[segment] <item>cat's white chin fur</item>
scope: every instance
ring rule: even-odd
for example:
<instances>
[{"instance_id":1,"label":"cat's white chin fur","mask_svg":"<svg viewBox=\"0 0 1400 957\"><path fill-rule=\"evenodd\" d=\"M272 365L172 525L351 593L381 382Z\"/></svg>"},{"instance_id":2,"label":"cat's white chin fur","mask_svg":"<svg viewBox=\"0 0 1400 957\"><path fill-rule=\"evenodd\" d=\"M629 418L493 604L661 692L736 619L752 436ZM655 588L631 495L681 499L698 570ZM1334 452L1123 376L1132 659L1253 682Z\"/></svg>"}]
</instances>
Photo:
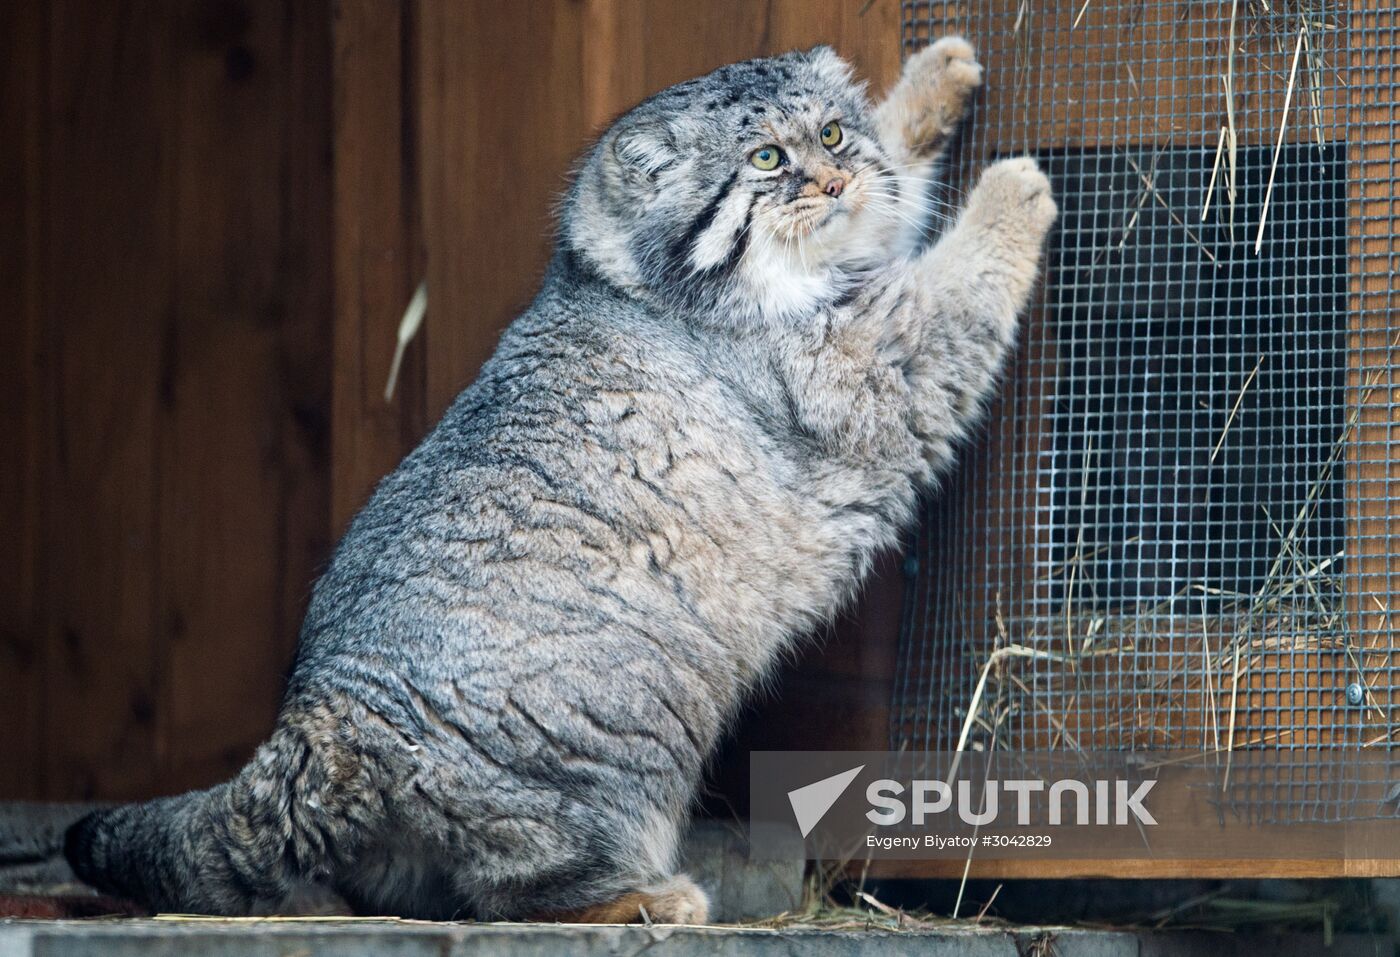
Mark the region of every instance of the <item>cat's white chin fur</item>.
<instances>
[{"instance_id":1,"label":"cat's white chin fur","mask_svg":"<svg viewBox=\"0 0 1400 957\"><path fill-rule=\"evenodd\" d=\"M787 244L766 232L755 238L739 267L739 274L747 298L751 301L753 310L761 318L780 321L809 313L819 305L844 291L841 265L808 255L804 247L806 239Z\"/></svg>"},{"instance_id":2,"label":"cat's white chin fur","mask_svg":"<svg viewBox=\"0 0 1400 957\"><path fill-rule=\"evenodd\" d=\"M905 228L905 222L920 216L923 197L912 198L895 207L904 215L892 212L888 206L865 203L855 194L815 229L789 240L777 235L781 227L760 223L739 267L739 278L757 316L770 321L786 321L806 315L843 294L864 272L908 255L918 246L919 232Z\"/></svg>"}]
</instances>

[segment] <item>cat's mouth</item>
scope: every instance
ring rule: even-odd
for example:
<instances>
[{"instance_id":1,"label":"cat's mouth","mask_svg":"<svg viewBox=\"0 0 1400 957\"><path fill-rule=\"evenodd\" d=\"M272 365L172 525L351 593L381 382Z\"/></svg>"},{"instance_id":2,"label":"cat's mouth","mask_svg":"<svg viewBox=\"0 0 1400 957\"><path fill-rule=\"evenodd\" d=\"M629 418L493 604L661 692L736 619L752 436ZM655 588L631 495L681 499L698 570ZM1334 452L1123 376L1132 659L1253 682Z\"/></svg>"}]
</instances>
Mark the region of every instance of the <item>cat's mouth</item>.
<instances>
[{"instance_id":1,"label":"cat's mouth","mask_svg":"<svg viewBox=\"0 0 1400 957\"><path fill-rule=\"evenodd\" d=\"M795 200L785 207L788 230L793 238L813 234L836 219L856 213L863 204L860 195L848 189L841 197L806 197Z\"/></svg>"},{"instance_id":2,"label":"cat's mouth","mask_svg":"<svg viewBox=\"0 0 1400 957\"><path fill-rule=\"evenodd\" d=\"M806 233L813 232L840 213L840 201L822 197L821 199L804 199L793 202L789 207L789 214L795 231Z\"/></svg>"}]
</instances>

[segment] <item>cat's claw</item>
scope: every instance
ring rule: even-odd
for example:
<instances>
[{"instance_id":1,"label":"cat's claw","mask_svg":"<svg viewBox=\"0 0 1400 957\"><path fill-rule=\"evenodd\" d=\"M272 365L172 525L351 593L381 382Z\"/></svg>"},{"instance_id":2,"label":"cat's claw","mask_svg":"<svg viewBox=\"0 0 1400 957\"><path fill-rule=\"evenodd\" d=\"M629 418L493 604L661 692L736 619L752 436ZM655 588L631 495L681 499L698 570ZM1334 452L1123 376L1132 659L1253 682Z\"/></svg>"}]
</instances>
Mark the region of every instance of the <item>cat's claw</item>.
<instances>
[{"instance_id":1,"label":"cat's claw","mask_svg":"<svg viewBox=\"0 0 1400 957\"><path fill-rule=\"evenodd\" d=\"M971 44L960 36L949 36L941 39L913 55L905 64L901 79L882 110L892 127L887 133L897 138L907 153L916 158L932 158L944 150L959 124L969 112L973 94L983 81L983 72Z\"/></svg>"},{"instance_id":2,"label":"cat's claw","mask_svg":"<svg viewBox=\"0 0 1400 957\"><path fill-rule=\"evenodd\" d=\"M973 46L963 37L954 35L942 38L911 56L905 65L903 73L917 82L921 81L933 85L942 85L948 88L945 92L966 96L982 84L982 66L977 62Z\"/></svg>"}]
</instances>

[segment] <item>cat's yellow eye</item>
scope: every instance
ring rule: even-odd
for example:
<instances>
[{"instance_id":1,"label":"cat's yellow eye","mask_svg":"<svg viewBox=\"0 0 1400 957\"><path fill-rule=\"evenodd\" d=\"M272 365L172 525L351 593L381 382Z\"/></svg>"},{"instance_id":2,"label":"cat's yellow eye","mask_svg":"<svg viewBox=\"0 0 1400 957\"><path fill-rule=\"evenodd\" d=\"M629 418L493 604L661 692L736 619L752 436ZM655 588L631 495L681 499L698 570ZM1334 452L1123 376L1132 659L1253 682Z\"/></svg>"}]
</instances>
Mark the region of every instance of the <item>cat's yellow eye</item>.
<instances>
[{"instance_id":1,"label":"cat's yellow eye","mask_svg":"<svg viewBox=\"0 0 1400 957\"><path fill-rule=\"evenodd\" d=\"M750 156L750 161L758 170L769 171L776 169L782 161L783 155L779 148L770 145L758 148Z\"/></svg>"},{"instance_id":2,"label":"cat's yellow eye","mask_svg":"<svg viewBox=\"0 0 1400 957\"><path fill-rule=\"evenodd\" d=\"M843 138L843 132L841 126L835 121L831 121L824 126L820 132L820 139L822 144L830 149L840 144Z\"/></svg>"}]
</instances>

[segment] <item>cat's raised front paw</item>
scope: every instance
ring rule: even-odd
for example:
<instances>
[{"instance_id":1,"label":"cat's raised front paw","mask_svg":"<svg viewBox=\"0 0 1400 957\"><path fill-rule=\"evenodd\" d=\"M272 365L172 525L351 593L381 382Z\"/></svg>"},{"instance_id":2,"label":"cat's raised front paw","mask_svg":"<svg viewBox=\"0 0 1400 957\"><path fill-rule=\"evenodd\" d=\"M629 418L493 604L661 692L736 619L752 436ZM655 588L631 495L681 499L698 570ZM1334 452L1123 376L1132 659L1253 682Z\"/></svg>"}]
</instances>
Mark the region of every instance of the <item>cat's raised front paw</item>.
<instances>
[{"instance_id":1,"label":"cat's raised front paw","mask_svg":"<svg viewBox=\"0 0 1400 957\"><path fill-rule=\"evenodd\" d=\"M914 54L905 64L902 74L911 81L929 86L941 86L947 94L954 95L961 93L963 97L969 96L982 82L982 68L976 59L974 47L961 36L952 35L944 37Z\"/></svg>"},{"instance_id":2,"label":"cat's raised front paw","mask_svg":"<svg viewBox=\"0 0 1400 957\"><path fill-rule=\"evenodd\" d=\"M999 231L1010 231L1031 240L1037 248L1057 215L1057 209L1048 179L1031 157L1018 157L997 162L984 172L969 201L968 212L971 218Z\"/></svg>"},{"instance_id":3,"label":"cat's raised front paw","mask_svg":"<svg viewBox=\"0 0 1400 957\"><path fill-rule=\"evenodd\" d=\"M906 62L901 79L880 110L885 135L896 139L906 152L915 158L926 159L935 157L945 149L958 125L970 109L972 95L982 82L982 68L976 59L973 47L963 37L949 36L941 39L915 54Z\"/></svg>"}]
</instances>

